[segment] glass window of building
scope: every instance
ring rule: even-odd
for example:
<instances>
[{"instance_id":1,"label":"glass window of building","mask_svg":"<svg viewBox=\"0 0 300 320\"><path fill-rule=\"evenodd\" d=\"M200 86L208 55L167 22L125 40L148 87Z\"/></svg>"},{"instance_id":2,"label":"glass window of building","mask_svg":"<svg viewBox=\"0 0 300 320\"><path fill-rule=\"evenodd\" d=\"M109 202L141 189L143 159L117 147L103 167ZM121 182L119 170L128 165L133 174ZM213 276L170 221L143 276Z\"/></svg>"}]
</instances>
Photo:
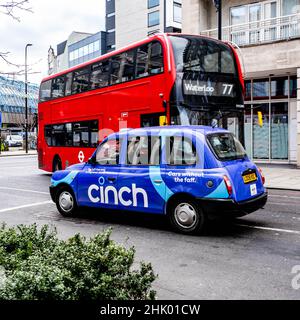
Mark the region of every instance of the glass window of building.
<instances>
[{"instance_id":1,"label":"glass window of building","mask_svg":"<svg viewBox=\"0 0 300 320\"><path fill-rule=\"evenodd\" d=\"M258 80L254 80L253 83L253 98L254 100L263 99L269 99L269 80L267 79L260 79Z\"/></svg>"},{"instance_id":2,"label":"glass window of building","mask_svg":"<svg viewBox=\"0 0 300 320\"><path fill-rule=\"evenodd\" d=\"M289 85L287 76L283 78L272 78L271 81L271 98L276 99L288 98L288 93L289 95L288 89L289 91L288 85Z\"/></svg>"},{"instance_id":3,"label":"glass window of building","mask_svg":"<svg viewBox=\"0 0 300 320\"><path fill-rule=\"evenodd\" d=\"M159 11L155 11L148 14L148 27L150 27L154 26L159 25L160 21L159 16Z\"/></svg>"},{"instance_id":4,"label":"glass window of building","mask_svg":"<svg viewBox=\"0 0 300 320\"><path fill-rule=\"evenodd\" d=\"M282 14L283 16L295 14L297 13L297 6L299 6L300 5L300 1L298 0L285 0L283 1L282 2Z\"/></svg>"},{"instance_id":5,"label":"glass window of building","mask_svg":"<svg viewBox=\"0 0 300 320\"><path fill-rule=\"evenodd\" d=\"M247 101L251 100L251 82L250 80L246 80L245 83L245 100Z\"/></svg>"},{"instance_id":6,"label":"glass window of building","mask_svg":"<svg viewBox=\"0 0 300 320\"><path fill-rule=\"evenodd\" d=\"M152 8L159 5L160 4L160 0L148 0L148 8Z\"/></svg>"},{"instance_id":7,"label":"glass window of building","mask_svg":"<svg viewBox=\"0 0 300 320\"><path fill-rule=\"evenodd\" d=\"M288 159L288 135L289 131L288 124L288 102L280 102L278 103L272 103L271 106L271 158L274 159L282 159L280 160Z\"/></svg>"},{"instance_id":8,"label":"glass window of building","mask_svg":"<svg viewBox=\"0 0 300 320\"><path fill-rule=\"evenodd\" d=\"M173 18L174 22L181 23L182 21L182 5L180 3L174 2L173 5Z\"/></svg>"},{"instance_id":9,"label":"glass window of building","mask_svg":"<svg viewBox=\"0 0 300 320\"><path fill-rule=\"evenodd\" d=\"M258 105L253 105L253 157L256 159L269 159L269 137L270 139L269 128L270 121L269 118L269 104L260 104ZM261 127L258 120L258 112L262 112L263 123Z\"/></svg>"},{"instance_id":10,"label":"glass window of building","mask_svg":"<svg viewBox=\"0 0 300 320\"><path fill-rule=\"evenodd\" d=\"M247 22L247 7L245 6L237 6L239 7L234 7L230 8L231 25L235 25L245 23Z\"/></svg>"},{"instance_id":11,"label":"glass window of building","mask_svg":"<svg viewBox=\"0 0 300 320\"><path fill-rule=\"evenodd\" d=\"M291 76L290 79L290 97L292 98L296 98L297 96L297 77L295 76Z\"/></svg>"}]
</instances>

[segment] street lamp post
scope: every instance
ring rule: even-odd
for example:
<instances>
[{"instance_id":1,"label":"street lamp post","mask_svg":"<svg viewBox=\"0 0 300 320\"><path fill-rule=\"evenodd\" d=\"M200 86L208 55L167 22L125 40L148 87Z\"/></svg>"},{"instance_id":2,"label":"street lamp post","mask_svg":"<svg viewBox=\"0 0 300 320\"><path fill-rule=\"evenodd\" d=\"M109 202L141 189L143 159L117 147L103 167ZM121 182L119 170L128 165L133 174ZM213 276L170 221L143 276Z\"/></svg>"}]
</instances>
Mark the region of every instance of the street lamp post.
<instances>
[{"instance_id":1,"label":"street lamp post","mask_svg":"<svg viewBox=\"0 0 300 320\"><path fill-rule=\"evenodd\" d=\"M28 152L28 88L27 71L27 50L29 46L32 46L32 44L26 44L25 49L25 149L27 154Z\"/></svg>"},{"instance_id":2,"label":"street lamp post","mask_svg":"<svg viewBox=\"0 0 300 320\"><path fill-rule=\"evenodd\" d=\"M222 0L213 0L213 1L218 13L218 39L221 40L222 40Z\"/></svg>"}]
</instances>

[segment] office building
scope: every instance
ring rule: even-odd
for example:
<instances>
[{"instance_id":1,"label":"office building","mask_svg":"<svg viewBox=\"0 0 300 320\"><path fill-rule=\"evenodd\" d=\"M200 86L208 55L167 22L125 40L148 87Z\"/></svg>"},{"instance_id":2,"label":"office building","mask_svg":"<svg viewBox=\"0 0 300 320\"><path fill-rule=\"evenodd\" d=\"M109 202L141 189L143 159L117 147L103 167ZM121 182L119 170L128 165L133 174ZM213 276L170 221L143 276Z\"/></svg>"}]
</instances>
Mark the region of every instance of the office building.
<instances>
[{"instance_id":1,"label":"office building","mask_svg":"<svg viewBox=\"0 0 300 320\"><path fill-rule=\"evenodd\" d=\"M300 166L300 35L300 5L299 0L273 0L269 1L229 0L222 2L222 40L231 41L239 46L244 66L244 73L246 82L245 113L245 124L246 148L251 157L259 162L291 163ZM216 9L212 0L184 0L182 10L182 33L200 34L216 38L218 34ZM262 111L263 119L263 126L258 125L258 111Z\"/></svg>"},{"instance_id":2,"label":"office building","mask_svg":"<svg viewBox=\"0 0 300 320\"><path fill-rule=\"evenodd\" d=\"M24 130L25 122L25 83L22 81L13 80L0 76L0 111L2 115L2 123L1 130L8 131L20 131ZM32 129L34 125L35 117L34 115L37 113L38 97L39 88L38 85L32 84L28 84L28 119L29 129Z\"/></svg>"},{"instance_id":3,"label":"office building","mask_svg":"<svg viewBox=\"0 0 300 320\"><path fill-rule=\"evenodd\" d=\"M106 32L102 31L94 34L79 32L72 32L67 40L57 45L56 55L54 49L50 46L48 53L48 74L50 75L67 69L100 56L106 52Z\"/></svg>"},{"instance_id":4,"label":"office building","mask_svg":"<svg viewBox=\"0 0 300 320\"><path fill-rule=\"evenodd\" d=\"M107 42L107 51L117 49L144 38L153 33L162 32L181 32L181 12L182 0L141 0L137 1L123 0L106 0L106 20Z\"/></svg>"}]
</instances>

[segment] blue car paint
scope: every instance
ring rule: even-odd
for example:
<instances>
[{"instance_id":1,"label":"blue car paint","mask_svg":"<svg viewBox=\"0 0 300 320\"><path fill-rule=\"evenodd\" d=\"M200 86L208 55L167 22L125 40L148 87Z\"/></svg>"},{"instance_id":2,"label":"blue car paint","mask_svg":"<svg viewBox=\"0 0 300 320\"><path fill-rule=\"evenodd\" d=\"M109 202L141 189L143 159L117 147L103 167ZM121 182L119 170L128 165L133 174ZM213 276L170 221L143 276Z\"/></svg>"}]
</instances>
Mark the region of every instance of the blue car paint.
<instances>
[{"instance_id":1,"label":"blue car paint","mask_svg":"<svg viewBox=\"0 0 300 320\"><path fill-rule=\"evenodd\" d=\"M223 129L201 126L172 126L168 127L158 127L134 129L114 134L106 138L103 143L112 138L119 137L122 144L120 159L120 164L114 165L103 165L86 163L71 166L62 171L55 172L52 177L51 184L53 188L63 184L68 184L72 188L79 206L85 206L148 212L159 214L165 214L167 201L174 195L179 194L189 195L195 198L213 200L231 199L237 203L257 197L265 192L261 177L255 165L246 157L240 160L224 161L218 160L207 143L206 136L210 133L229 132ZM125 165L127 139L131 136L147 135L158 135L162 137L161 162L160 166L132 165ZM192 140L201 150L197 164L192 166L186 165L175 166L167 165L164 145L166 136L174 136L183 134L190 136ZM242 173L248 169L255 169L257 174L256 189L257 193L251 196L250 185L243 182ZM224 178L225 174L230 180L233 188L232 195L228 193ZM208 181L213 182L213 186L208 186Z\"/></svg>"}]
</instances>

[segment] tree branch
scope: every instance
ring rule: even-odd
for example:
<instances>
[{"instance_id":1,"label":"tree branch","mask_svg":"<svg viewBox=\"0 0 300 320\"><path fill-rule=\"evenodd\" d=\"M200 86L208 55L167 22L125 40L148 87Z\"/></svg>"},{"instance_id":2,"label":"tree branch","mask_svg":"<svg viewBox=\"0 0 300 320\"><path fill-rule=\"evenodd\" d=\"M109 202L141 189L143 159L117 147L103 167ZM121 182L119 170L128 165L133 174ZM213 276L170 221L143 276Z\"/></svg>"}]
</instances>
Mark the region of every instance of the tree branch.
<instances>
[{"instance_id":1,"label":"tree branch","mask_svg":"<svg viewBox=\"0 0 300 320\"><path fill-rule=\"evenodd\" d=\"M0 1L0 12L11 17L19 22L20 22L20 16L19 18L16 14L16 11L25 11L33 13L32 8L28 7L29 3L29 0L20 0L18 1L12 0L10 1Z\"/></svg>"}]
</instances>

